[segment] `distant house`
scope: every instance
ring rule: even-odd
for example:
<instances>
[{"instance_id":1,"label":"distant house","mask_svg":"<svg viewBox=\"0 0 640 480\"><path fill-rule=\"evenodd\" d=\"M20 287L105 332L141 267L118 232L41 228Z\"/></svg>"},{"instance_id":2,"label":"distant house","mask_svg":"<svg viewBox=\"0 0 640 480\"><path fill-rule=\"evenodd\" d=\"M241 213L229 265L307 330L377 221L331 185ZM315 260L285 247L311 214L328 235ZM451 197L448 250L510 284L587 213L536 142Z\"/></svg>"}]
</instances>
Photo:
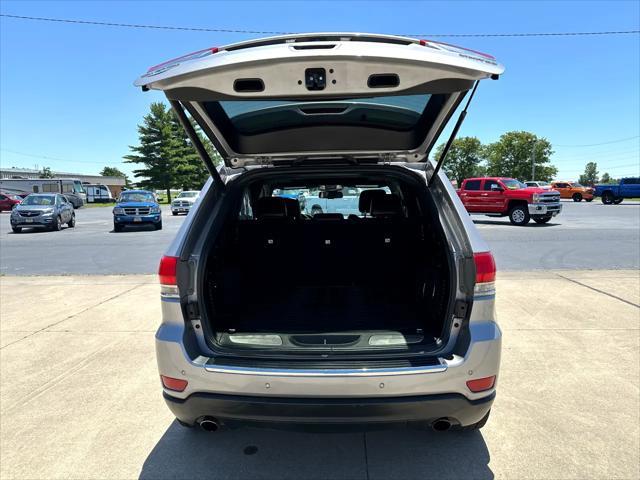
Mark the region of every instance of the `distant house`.
<instances>
[{"instance_id":1,"label":"distant house","mask_svg":"<svg viewBox=\"0 0 640 480\"><path fill-rule=\"evenodd\" d=\"M125 179L121 177L94 175L90 175L75 173L52 171L51 174L57 178L69 178L78 179L84 184L95 184L106 185L112 193L113 197L117 197L125 186ZM40 178L41 170L14 167L8 168L0 167L0 178L4 179L21 178Z\"/></svg>"}]
</instances>

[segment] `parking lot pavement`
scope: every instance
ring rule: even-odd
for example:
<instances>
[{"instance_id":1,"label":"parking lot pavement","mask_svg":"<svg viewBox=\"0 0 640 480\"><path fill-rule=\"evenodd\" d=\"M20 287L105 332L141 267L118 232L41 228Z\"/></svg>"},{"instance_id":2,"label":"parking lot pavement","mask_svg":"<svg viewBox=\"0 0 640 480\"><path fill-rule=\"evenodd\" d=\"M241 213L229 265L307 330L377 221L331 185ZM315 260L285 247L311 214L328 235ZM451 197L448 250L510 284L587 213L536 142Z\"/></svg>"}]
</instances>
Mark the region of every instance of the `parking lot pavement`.
<instances>
[{"instance_id":1,"label":"parking lot pavement","mask_svg":"<svg viewBox=\"0 0 640 480\"><path fill-rule=\"evenodd\" d=\"M606 206L597 201L592 203L563 202L564 211L547 225L538 225L532 222L528 227L512 227L507 219L473 215L474 222L493 250L499 270L569 269L627 269L640 268L640 203L626 203L616 206ZM73 229L66 228L59 232L42 232L15 234L11 232L8 213L0 214L0 273L20 275L155 273L160 259L184 220L184 216L172 216L167 206L163 206L163 230L155 231L144 227L137 229L131 228L121 233L113 233L111 207L77 209L77 226Z\"/></svg>"},{"instance_id":2,"label":"parking lot pavement","mask_svg":"<svg viewBox=\"0 0 640 480\"><path fill-rule=\"evenodd\" d=\"M593 272L551 271L501 273L498 278L497 308L504 335L502 365L496 402L486 429L470 434L399 430L366 433L324 434L277 432L249 429L211 434L179 427L162 401L154 356L153 334L161 315L155 276L0 277L0 478L149 479L178 478L344 479L505 478L585 479L616 478L639 478L640 280L637 269Z\"/></svg>"}]
</instances>

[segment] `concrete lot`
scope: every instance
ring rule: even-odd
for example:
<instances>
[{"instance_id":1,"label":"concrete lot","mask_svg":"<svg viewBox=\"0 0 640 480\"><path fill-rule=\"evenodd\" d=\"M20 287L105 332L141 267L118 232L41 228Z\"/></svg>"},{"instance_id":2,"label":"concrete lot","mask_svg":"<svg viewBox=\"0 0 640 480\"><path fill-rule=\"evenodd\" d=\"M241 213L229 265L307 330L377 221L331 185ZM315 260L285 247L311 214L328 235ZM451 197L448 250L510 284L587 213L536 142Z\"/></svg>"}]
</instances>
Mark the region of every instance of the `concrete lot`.
<instances>
[{"instance_id":1,"label":"concrete lot","mask_svg":"<svg viewBox=\"0 0 640 480\"><path fill-rule=\"evenodd\" d=\"M639 478L640 279L638 271L568 272L500 273L498 281L498 309L504 334L503 362L497 399L487 428L472 434L419 432L402 430L370 433L328 434L291 433L249 429L213 434L179 428L162 401L154 358L153 335L161 313L155 276L0 277L0 387L0 478L143 479L184 478L343 479L507 478L586 479Z\"/></svg>"},{"instance_id":2,"label":"concrete lot","mask_svg":"<svg viewBox=\"0 0 640 480\"><path fill-rule=\"evenodd\" d=\"M626 201L619 206L606 206L597 201L590 203L563 202L564 212L546 225L538 225L533 222L527 227L513 227L506 218L472 217L492 249L500 270L569 269L640 269L640 204ZM143 273L155 273L160 257L170 243L185 217L173 217L165 205L163 217L164 228L160 232L147 229L128 230L122 233L112 233L111 207L77 209L77 227L59 232L42 232L15 234L11 232L8 213L0 214L0 272L13 275Z\"/></svg>"}]
</instances>

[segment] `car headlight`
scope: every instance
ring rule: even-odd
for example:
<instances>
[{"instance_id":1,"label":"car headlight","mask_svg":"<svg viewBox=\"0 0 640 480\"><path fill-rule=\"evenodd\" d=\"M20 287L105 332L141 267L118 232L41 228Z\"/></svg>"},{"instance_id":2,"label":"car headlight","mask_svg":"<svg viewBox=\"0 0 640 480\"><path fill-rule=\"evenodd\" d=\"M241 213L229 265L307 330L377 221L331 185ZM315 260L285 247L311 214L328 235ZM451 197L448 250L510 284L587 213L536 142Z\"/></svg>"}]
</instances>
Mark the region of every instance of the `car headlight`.
<instances>
[{"instance_id":1,"label":"car headlight","mask_svg":"<svg viewBox=\"0 0 640 480\"><path fill-rule=\"evenodd\" d=\"M50 215L54 213L54 209L52 208L48 208L50 209L46 209L42 210L42 214L45 215Z\"/></svg>"},{"instance_id":2,"label":"car headlight","mask_svg":"<svg viewBox=\"0 0 640 480\"><path fill-rule=\"evenodd\" d=\"M540 200L540 195L536 193L534 193L533 196L533 203L538 203Z\"/></svg>"},{"instance_id":3,"label":"car headlight","mask_svg":"<svg viewBox=\"0 0 640 480\"><path fill-rule=\"evenodd\" d=\"M157 214L161 212L161 211L160 207L156 206L155 207L151 207L150 212L150 213L155 214Z\"/></svg>"},{"instance_id":4,"label":"car headlight","mask_svg":"<svg viewBox=\"0 0 640 480\"><path fill-rule=\"evenodd\" d=\"M115 207L113 210L113 214L116 215L120 215L124 214L124 212L123 208L119 207Z\"/></svg>"}]
</instances>

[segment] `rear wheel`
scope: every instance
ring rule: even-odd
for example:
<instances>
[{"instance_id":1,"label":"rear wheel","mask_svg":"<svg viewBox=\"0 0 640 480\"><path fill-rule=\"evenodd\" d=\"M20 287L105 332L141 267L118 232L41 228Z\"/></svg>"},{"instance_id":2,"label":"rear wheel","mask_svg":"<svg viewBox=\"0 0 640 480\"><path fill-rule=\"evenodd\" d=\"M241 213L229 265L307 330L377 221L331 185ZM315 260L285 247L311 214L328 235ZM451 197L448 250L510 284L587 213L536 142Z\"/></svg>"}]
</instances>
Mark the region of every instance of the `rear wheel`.
<instances>
[{"instance_id":1,"label":"rear wheel","mask_svg":"<svg viewBox=\"0 0 640 480\"><path fill-rule=\"evenodd\" d=\"M509 219L512 224L520 226L526 225L530 221L530 216L528 211L528 207L525 205L517 205L512 207L509 213Z\"/></svg>"},{"instance_id":2,"label":"rear wheel","mask_svg":"<svg viewBox=\"0 0 640 480\"><path fill-rule=\"evenodd\" d=\"M549 222L551 220L552 216L545 216L543 217L533 217L533 219L536 223L540 224L544 224Z\"/></svg>"},{"instance_id":3,"label":"rear wheel","mask_svg":"<svg viewBox=\"0 0 640 480\"><path fill-rule=\"evenodd\" d=\"M617 198L613 200L613 203L617 205L621 203L622 203L623 199L624 198Z\"/></svg>"},{"instance_id":4,"label":"rear wheel","mask_svg":"<svg viewBox=\"0 0 640 480\"><path fill-rule=\"evenodd\" d=\"M489 410L485 416L478 422L474 424L463 427L462 426L460 430L464 432L474 431L479 430L485 426L489 418L491 410Z\"/></svg>"},{"instance_id":5,"label":"rear wheel","mask_svg":"<svg viewBox=\"0 0 640 480\"><path fill-rule=\"evenodd\" d=\"M581 202L583 198L581 194L579 193L575 193L572 197L573 201L576 202Z\"/></svg>"},{"instance_id":6,"label":"rear wheel","mask_svg":"<svg viewBox=\"0 0 640 480\"><path fill-rule=\"evenodd\" d=\"M612 193L610 192L604 192L602 195L602 203L608 205L612 204L614 200L614 197Z\"/></svg>"},{"instance_id":7,"label":"rear wheel","mask_svg":"<svg viewBox=\"0 0 640 480\"><path fill-rule=\"evenodd\" d=\"M67 224L69 228L74 228L76 223L75 213L73 213L68 223Z\"/></svg>"},{"instance_id":8,"label":"rear wheel","mask_svg":"<svg viewBox=\"0 0 640 480\"><path fill-rule=\"evenodd\" d=\"M12 231L15 233L20 233L22 232L22 228L20 227L12 227Z\"/></svg>"},{"instance_id":9,"label":"rear wheel","mask_svg":"<svg viewBox=\"0 0 640 480\"><path fill-rule=\"evenodd\" d=\"M586 199L584 200L587 202L592 202L593 200L593 196L592 198Z\"/></svg>"}]
</instances>

